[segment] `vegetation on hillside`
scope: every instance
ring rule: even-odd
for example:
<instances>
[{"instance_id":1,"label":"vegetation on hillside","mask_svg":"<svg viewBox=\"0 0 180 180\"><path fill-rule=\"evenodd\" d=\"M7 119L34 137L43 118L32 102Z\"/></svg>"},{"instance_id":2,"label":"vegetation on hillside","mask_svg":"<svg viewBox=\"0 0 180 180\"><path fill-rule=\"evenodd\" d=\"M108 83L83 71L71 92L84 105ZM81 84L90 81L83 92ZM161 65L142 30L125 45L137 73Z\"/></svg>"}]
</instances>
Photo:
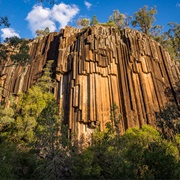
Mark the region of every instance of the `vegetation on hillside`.
<instances>
[{"instance_id":1,"label":"vegetation on hillside","mask_svg":"<svg viewBox=\"0 0 180 180\"><path fill-rule=\"evenodd\" d=\"M173 60L180 60L180 26L179 24L174 22L170 22L168 23L169 29L167 32L163 32L163 26L161 25L154 25L155 21L156 21L155 16L158 13L156 7L153 7L149 9L148 6L144 6L134 13L134 16L129 16L122 13L118 10L114 10L112 14L113 15L110 15L107 22L105 23L99 22L97 17L98 16L94 15L91 20L88 18L79 18L76 22L77 26L81 28L88 27L89 25L93 26L94 25L110 26L112 27L121 29L129 27L134 28L144 33L158 42L169 52Z\"/></svg>"},{"instance_id":2,"label":"vegetation on hillside","mask_svg":"<svg viewBox=\"0 0 180 180\"><path fill-rule=\"evenodd\" d=\"M9 20L8 22L8 17L5 16L5 17L0 16L0 26L5 25L3 26L9 27L10 25Z\"/></svg>"},{"instance_id":3,"label":"vegetation on hillside","mask_svg":"<svg viewBox=\"0 0 180 180\"><path fill-rule=\"evenodd\" d=\"M166 123L167 124L159 127L159 131L148 125L144 125L140 129L136 128L130 128L122 136L120 130L121 116L118 112L117 104L113 104L111 111L110 122L106 124L106 128L103 132L99 131L99 127L97 127L92 137L91 146L87 147L81 148L76 141L72 142L67 138L67 127L64 123L63 114L60 110L58 105L52 93L55 82L51 78L51 69L53 61L49 60L44 68L42 76L36 84L25 93L20 93L18 102L13 96L9 100L9 106L7 109L3 103L0 107L0 162L0 179L67 179L180 179L180 131L178 123L178 111L174 112L174 108L170 109L165 108L159 115L160 120L157 121L161 124Z\"/></svg>"},{"instance_id":4,"label":"vegetation on hillside","mask_svg":"<svg viewBox=\"0 0 180 180\"><path fill-rule=\"evenodd\" d=\"M180 138L179 134L174 134L174 140L164 139L159 132L150 126L144 125L141 129L135 128L128 129L124 135L116 134L118 127L113 125L113 122L108 124L106 130L102 132L97 128L93 136L92 145L79 151L77 146L72 146L62 130L67 130L63 123L63 117L58 114L59 110L53 95L48 92L42 93L42 89L37 85L29 90L27 94L22 94L20 102L16 104L16 107L13 111L10 107L7 112L0 111L1 121L6 116L5 120L11 119L1 127L0 144L0 157L1 161L0 168L0 179L7 179L81 179L166 179L180 179L180 158L179 154L180 148Z\"/></svg>"},{"instance_id":5,"label":"vegetation on hillside","mask_svg":"<svg viewBox=\"0 0 180 180\"><path fill-rule=\"evenodd\" d=\"M29 49L28 42L30 41L22 39L15 36L12 37L8 38L5 39L5 44L0 44L0 61L1 65L6 63L6 61L10 60L11 62L12 63L7 66L18 65L25 65L30 62L31 59L29 53Z\"/></svg>"},{"instance_id":6,"label":"vegetation on hillside","mask_svg":"<svg viewBox=\"0 0 180 180\"><path fill-rule=\"evenodd\" d=\"M12 95L9 99L9 107L2 101L0 107L0 179L51 179L55 180L64 179L180 179L180 137L179 110L172 105L168 105L159 113L157 113L157 121L158 131L151 126L145 125L140 128L132 128L127 130L124 135L119 135L121 134L119 126L121 122L121 117L118 113L118 108L114 103L111 110L110 122L106 124L106 129L101 133L98 126L92 138L91 146L81 149L77 146L78 142L71 142L67 137L67 127L64 123L63 113L60 109L52 93L55 83L51 76L51 69L53 61L49 60L44 68L42 76L34 86L29 89L27 93L22 93L18 95L18 99ZM170 29L164 33L160 33L161 26L153 26L155 19L154 15L158 12L155 7L148 10L147 5L134 14L134 19L123 14L119 10L115 10L105 25L121 28L129 27L131 22L134 27L138 26L140 31L150 36L162 44L170 53L174 60L180 59L179 55L180 49L180 25L176 23L169 23ZM7 54L9 47L11 47L11 54L9 54L13 65L16 64L26 65L30 60L28 42L17 37L7 38L4 44L0 44L0 63L4 65L8 58ZM78 26L83 27L100 24L95 14L91 21L87 18L78 19ZM37 36L43 36L49 34L49 27L44 30L36 30ZM4 17L0 17L0 25L9 26L8 18Z\"/></svg>"},{"instance_id":7,"label":"vegetation on hillside","mask_svg":"<svg viewBox=\"0 0 180 180\"><path fill-rule=\"evenodd\" d=\"M50 33L50 29L47 27L43 30L36 30L36 34L38 38L40 36L45 36L49 34Z\"/></svg>"}]
</instances>

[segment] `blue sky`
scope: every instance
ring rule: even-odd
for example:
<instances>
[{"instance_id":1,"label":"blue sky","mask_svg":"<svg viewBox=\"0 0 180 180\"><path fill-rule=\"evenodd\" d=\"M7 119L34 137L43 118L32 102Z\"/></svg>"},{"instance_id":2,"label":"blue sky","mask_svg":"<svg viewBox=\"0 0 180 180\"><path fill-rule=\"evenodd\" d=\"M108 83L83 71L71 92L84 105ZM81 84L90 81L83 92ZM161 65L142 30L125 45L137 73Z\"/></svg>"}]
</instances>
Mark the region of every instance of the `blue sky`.
<instances>
[{"instance_id":1,"label":"blue sky","mask_svg":"<svg viewBox=\"0 0 180 180\"><path fill-rule=\"evenodd\" d=\"M168 22L175 22L180 24L180 0L86 0L88 1L80 0L55 0L54 6L46 2L44 3L37 3L36 0L0 0L0 16L8 16L9 20L11 24L10 28L0 27L0 36L2 40L6 37L15 35L24 38L35 38L35 31L38 29L44 29L47 27L49 27L51 31L58 31L65 26L68 25L76 26L76 20L80 17L86 17L91 19L93 15L96 15L100 23L101 22L107 22L109 16L112 14L113 10L118 10L122 13L126 15L133 16L134 12L137 12L139 8L141 8L147 4L149 8L155 6L156 6L158 13L155 17L156 19L156 24L165 26L164 27L165 32L168 28L167 26Z\"/></svg>"}]
</instances>

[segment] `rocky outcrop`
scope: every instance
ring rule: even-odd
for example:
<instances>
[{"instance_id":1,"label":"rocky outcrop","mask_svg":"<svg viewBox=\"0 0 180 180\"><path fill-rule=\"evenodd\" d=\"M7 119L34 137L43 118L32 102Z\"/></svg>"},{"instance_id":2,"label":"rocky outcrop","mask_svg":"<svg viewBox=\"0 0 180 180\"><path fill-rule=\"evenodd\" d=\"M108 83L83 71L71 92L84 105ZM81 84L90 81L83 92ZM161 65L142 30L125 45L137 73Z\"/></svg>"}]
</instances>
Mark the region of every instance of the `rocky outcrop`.
<instances>
[{"instance_id":1,"label":"rocky outcrop","mask_svg":"<svg viewBox=\"0 0 180 180\"><path fill-rule=\"evenodd\" d=\"M140 126L144 124L149 124L154 125L155 116L154 113L161 110L162 106L167 102L168 98L165 92L169 88L169 97L178 105L178 100L174 91L174 84L180 77L180 66L175 64L171 59L168 53L163 49L161 45L140 32L130 29L119 30L111 27L94 26L83 30L76 29L71 27L67 27L59 32L50 34L42 38L36 39L30 43L30 53L32 60L31 64L24 67L20 66L4 67L1 72L1 82L4 88L2 92L4 98L9 97L10 91L16 94L21 91L25 91L33 85L42 74L42 70L48 60L55 60L52 66L53 76L57 83L54 89L54 94L60 106L64 113L65 122L69 124L69 132L75 132L79 138L83 134L87 137L91 134L94 128L98 125L102 131L105 127L105 125L110 119L111 108L114 102L118 106L119 112L122 116L120 124L122 134L128 127Z\"/></svg>"}]
</instances>

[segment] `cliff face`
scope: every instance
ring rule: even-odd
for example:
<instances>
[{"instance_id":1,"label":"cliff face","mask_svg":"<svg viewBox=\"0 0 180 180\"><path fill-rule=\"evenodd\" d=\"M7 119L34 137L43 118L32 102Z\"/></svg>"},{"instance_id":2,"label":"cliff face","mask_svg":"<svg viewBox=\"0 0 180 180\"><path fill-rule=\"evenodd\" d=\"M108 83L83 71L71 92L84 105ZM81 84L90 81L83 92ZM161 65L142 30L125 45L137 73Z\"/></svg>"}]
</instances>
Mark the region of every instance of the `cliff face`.
<instances>
[{"instance_id":1,"label":"cliff face","mask_svg":"<svg viewBox=\"0 0 180 180\"><path fill-rule=\"evenodd\" d=\"M173 89L175 83L180 77L180 66L174 64L169 55L160 45L145 35L137 31L131 29L119 30L110 27L94 26L81 31L71 27L67 27L58 33L52 33L45 37L37 39L30 43L30 54L32 58L32 63L24 67L18 66L4 67L1 72L1 83L4 88L3 92L3 97L8 97L10 92L6 88L16 94L21 91L25 91L35 83L42 73L42 70L48 60L54 60L52 68L53 76L56 80L56 85L54 89L54 94L58 102L64 113L64 119L69 125L69 131L77 134L79 139L82 134L87 137L97 125L100 125L100 129L103 130L110 117L111 108L114 102L119 108L119 112L122 116L121 123L121 132L124 132L128 127L140 126L147 123L153 125L155 119L154 112L160 111L163 105L167 102L168 98L166 94L167 88L169 98L179 104Z\"/></svg>"}]
</instances>

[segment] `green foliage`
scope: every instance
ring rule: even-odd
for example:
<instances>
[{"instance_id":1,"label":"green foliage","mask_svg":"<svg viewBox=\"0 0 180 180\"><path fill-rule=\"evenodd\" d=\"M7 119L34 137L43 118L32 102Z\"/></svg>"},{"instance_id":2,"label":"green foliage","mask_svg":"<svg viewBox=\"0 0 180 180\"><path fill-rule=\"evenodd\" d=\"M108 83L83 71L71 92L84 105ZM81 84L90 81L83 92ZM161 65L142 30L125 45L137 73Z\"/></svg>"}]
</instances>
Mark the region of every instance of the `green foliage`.
<instances>
[{"instance_id":1,"label":"green foliage","mask_svg":"<svg viewBox=\"0 0 180 180\"><path fill-rule=\"evenodd\" d=\"M7 47L5 45L1 44L0 45L0 63L7 60L7 52L6 54Z\"/></svg>"},{"instance_id":2,"label":"green foliage","mask_svg":"<svg viewBox=\"0 0 180 180\"><path fill-rule=\"evenodd\" d=\"M42 76L38 81L36 85L44 92L52 92L52 90L55 84L54 80L51 78L52 74L52 66L53 62L52 60L48 60L47 64L46 65L43 70L43 74Z\"/></svg>"},{"instance_id":3,"label":"green foliage","mask_svg":"<svg viewBox=\"0 0 180 180\"><path fill-rule=\"evenodd\" d=\"M172 179L179 178L179 153L177 145L167 141L163 140L158 132L150 126L146 125L141 128L142 129L134 128L128 129L124 135L118 137L119 144L117 144L116 138L111 131L107 129L103 132L96 131L93 137L93 146L89 147L80 154L74 161L74 171L75 178L85 179ZM95 166L97 168L94 170Z\"/></svg>"},{"instance_id":4,"label":"green foliage","mask_svg":"<svg viewBox=\"0 0 180 180\"><path fill-rule=\"evenodd\" d=\"M109 22L114 22L117 28L124 28L125 26L125 22L126 16L123 14L118 11L120 10L114 10L112 15L109 17L109 21L107 22L111 23Z\"/></svg>"},{"instance_id":5,"label":"green foliage","mask_svg":"<svg viewBox=\"0 0 180 180\"><path fill-rule=\"evenodd\" d=\"M62 123L61 125L62 120L61 116L59 114L59 109L57 104L53 96L52 97L52 98L48 100L48 102L47 106L43 110L39 117L37 119L38 124L36 130L36 137L37 139L35 145L36 151L39 152L39 156L43 158L44 160L41 164L36 170L36 172L40 172L39 173L42 178L49 179L59 179L70 176L70 170L69 170L71 166L70 151L69 151L67 146L62 146L67 143L63 141L66 141L61 134L61 127L63 128Z\"/></svg>"},{"instance_id":6,"label":"green foliage","mask_svg":"<svg viewBox=\"0 0 180 180\"><path fill-rule=\"evenodd\" d=\"M157 125L160 129L164 138L167 139L173 139L175 135L180 133L180 112L177 107L176 105L172 104L167 104L161 112L157 113L156 114L156 123Z\"/></svg>"},{"instance_id":7,"label":"green foliage","mask_svg":"<svg viewBox=\"0 0 180 180\"><path fill-rule=\"evenodd\" d=\"M173 49L174 50L170 52L172 56L175 60L180 60L180 25L177 23L171 22L167 24L170 26L169 32L168 30L167 34L169 40L170 39Z\"/></svg>"},{"instance_id":8,"label":"green foliage","mask_svg":"<svg viewBox=\"0 0 180 180\"><path fill-rule=\"evenodd\" d=\"M136 177L136 179L142 178L145 179L162 179L177 178L176 174L178 170L178 163L179 159L178 150L176 146L176 145L167 142L163 140L162 139L160 135L156 130L151 127L146 125L147 126L143 126L141 130L140 130L133 128L127 131L123 138L125 138L123 140L126 145L126 149L124 153L125 156L130 163L130 169L131 169L133 173L132 175ZM168 162L168 164L165 163Z\"/></svg>"},{"instance_id":9,"label":"green foliage","mask_svg":"<svg viewBox=\"0 0 180 180\"><path fill-rule=\"evenodd\" d=\"M18 48L19 52L12 55L11 56L11 60L14 62L16 62L22 65L24 65L28 63L29 62L30 62L29 47L26 42L22 42L24 43L21 43L19 50Z\"/></svg>"},{"instance_id":10,"label":"green foliage","mask_svg":"<svg viewBox=\"0 0 180 180\"><path fill-rule=\"evenodd\" d=\"M116 133L116 134L120 134L120 127L119 126L121 122L120 123L122 116L118 111L120 109L118 107L114 102L111 108L111 111L110 118L112 125L113 126Z\"/></svg>"},{"instance_id":11,"label":"green foliage","mask_svg":"<svg viewBox=\"0 0 180 180\"><path fill-rule=\"evenodd\" d=\"M15 119L15 99L12 97L9 98L10 105L9 107L5 107L5 104L0 105L0 133L1 131L0 138L0 142L2 139L2 141L6 139L6 137L9 133L11 130L13 123L14 125Z\"/></svg>"},{"instance_id":12,"label":"green foliage","mask_svg":"<svg viewBox=\"0 0 180 180\"><path fill-rule=\"evenodd\" d=\"M140 10L134 13L134 18L135 18L132 22L132 26L137 27L137 25L140 29L139 30L148 35L150 34L150 31L154 22L155 22L155 18L154 15L158 13L157 12L156 7L154 7L149 10L148 11L148 6L144 6L143 8L139 9Z\"/></svg>"},{"instance_id":13,"label":"green foliage","mask_svg":"<svg viewBox=\"0 0 180 180\"><path fill-rule=\"evenodd\" d=\"M160 112L156 112L156 124L162 134L163 138L174 141L174 137L178 134L180 134L180 111L177 103L173 102L166 104L161 110ZM174 86L174 91L176 95L176 98L179 99L180 97L180 82L179 80L176 84L175 88ZM171 90L167 89L166 92L167 95Z\"/></svg>"},{"instance_id":14,"label":"green foliage","mask_svg":"<svg viewBox=\"0 0 180 180\"><path fill-rule=\"evenodd\" d=\"M8 141L4 141L3 143L1 140L0 147L0 179L31 179L31 176L33 172L34 166L36 163L37 162L35 156L29 152L30 151L26 148L19 147L15 144L12 143Z\"/></svg>"},{"instance_id":15,"label":"green foliage","mask_svg":"<svg viewBox=\"0 0 180 180\"><path fill-rule=\"evenodd\" d=\"M14 37L6 38L4 42L7 43L8 43L12 46L16 46L22 42L22 39L21 39L16 36L12 36Z\"/></svg>"},{"instance_id":16,"label":"green foliage","mask_svg":"<svg viewBox=\"0 0 180 180\"><path fill-rule=\"evenodd\" d=\"M12 146L6 143L0 143L0 163L1 161L0 166L0 179L13 179L15 178L13 172L13 162L14 164L13 160L15 159L11 158L13 156L15 152L15 148Z\"/></svg>"},{"instance_id":17,"label":"green foliage","mask_svg":"<svg viewBox=\"0 0 180 180\"><path fill-rule=\"evenodd\" d=\"M75 163L72 170L72 175L73 179L96 179L100 178L101 167L96 163L94 158L95 158L93 151L90 149L85 149L81 154L77 154L74 158L74 161Z\"/></svg>"},{"instance_id":18,"label":"green foliage","mask_svg":"<svg viewBox=\"0 0 180 180\"><path fill-rule=\"evenodd\" d=\"M87 27L89 25L90 21L88 18L79 18L76 22L77 26L80 27Z\"/></svg>"},{"instance_id":19,"label":"green foliage","mask_svg":"<svg viewBox=\"0 0 180 180\"><path fill-rule=\"evenodd\" d=\"M14 123L14 109L12 108L5 108L4 106L0 106L0 120L1 128L3 126L7 126L11 124L13 121Z\"/></svg>"},{"instance_id":20,"label":"green foliage","mask_svg":"<svg viewBox=\"0 0 180 180\"><path fill-rule=\"evenodd\" d=\"M55 118L54 116L57 115L57 110L53 109L58 104L52 104L53 102L55 103L56 102L53 95L50 90L51 89L48 89L53 87L52 80L50 76L51 74L49 69L53 61L49 61L47 64L46 68L44 68L44 73L37 83L37 85L29 89L27 93L22 93L19 98L19 103L18 101L17 108L19 113L16 117L15 128L16 137L15 141L20 141L24 142L29 143L37 141L35 134L35 132L38 128L42 122L43 119L42 116L47 120L49 117L51 121L52 119L50 118ZM50 113L49 109L49 107L52 112L50 115L46 113ZM45 110L46 114L43 114ZM55 113L53 117L52 113ZM41 119L41 121L38 120Z\"/></svg>"},{"instance_id":21,"label":"green foliage","mask_svg":"<svg viewBox=\"0 0 180 180\"><path fill-rule=\"evenodd\" d=\"M68 141L62 134L65 130L62 124L62 117L59 113L59 107L53 95L50 91L49 87L52 87L53 85L50 75L52 73L48 70L53 62L49 61L44 71L44 73L37 84L29 89L27 93L23 93L19 95L18 103L13 107L15 111L11 111L10 107L6 110L3 106L0 110L0 119L4 124L1 125L1 129L4 133L0 133L0 144L1 150L0 160L2 159L4 163L1 163L0 168L2 167L2 174L0 175L1 179L33 179L38 177L41 179L59 179L70 176L70 171L71 163L69 146ZM46 85L46 84L48 84L48 89ZM4 150L8 148L8 150Z\"/></svg>"},{"instance_id":22,"label":"green foliage","mask_svg":"<svg viewBox=\"0 0 180 180\"><path fill-rule=\"evenodd\" d=\"M60 119L58 106L52 94L49 94L48 97L48 102L46 106L38 117L37 120L38 123L36 131L36 136L38 137L36 142L40 149L47 151L47 153L50 153L50 155L54 154L55 146L55 142L60 140L58 134L60 133L61 119ZM47 140L46 142L48 136L49 138L48 142ZM42 153L45 155L46 152ZM53 152L50 152L51 151Z\"/></svg>"},{"instance_id":23,"label":"green foliage","mask_svg":"<svg viewBox=\"0 0 180 180\"><path fill-rule=\"evenodd\" d=\"M3 26L9 27L10 25L10 24L7 17L6 16L4 17L0 17L0 26L5 25Z\"/></svg>"},{"instance_id":24,"label":"green foliage","mask_svg":"<svg viewBox=\"0 0 180 180\"><path fill-rule=\"evenodd\" d=\"M114 21L109 21L105 24L102 25L109 26L116 27L116 25Z\"/></svg>"},{"instance_id":25,"label":"green foliage","mask_svg":"<svg viewBox=\"0 0 180 180\"><path fill-rule=\"evenodd\" d=\"M151 30L151 36L157 41L168 51L170 55L173 60L180 60L180 29L180 25L177 23L172 22L167 24L170 26L170 29L166 32L163 33L161 32L162 26L154 26Z\"/></svg>"},{"instance_id":26,"label":"green foliage","mask_svg":"<svg viewBox=\"0 0 180 180\"><path fill-rule=\"evenodd\" d=\"M92 146L86 148L80 152L73 152L74 149L65 142L69 141L63 136L62 132L65 128L62 124L62 116L59 115L59 108L53 96L49 91L43 92L40 87L34 86L27 93L20 96L20 101L17 106L18 110L18 114L16 114L13 128L10 135L14 137L9 137L5 139L1 138L0 145L0 158L2 162L0 165L0 175L1 179L33 179L38 177L41 179L178 179L180 175L179 172L179 149L180 139L178 134L174 137L175 141L171 142L162 139L161 134L151 126L145 125L140 129L136 128L128 129L125 134L121 136L116 134L121 132L115 128L119 123L120 118L118 111L118 107L114 104L111 110L111 121L107 125L106 130L101 133L97 127L93 135ZM19 120L21 117L21 123Z\"/></svg>"},{"instance_id":27,"label":"green foliage","mask_svg":"<svg viewBox=\"0 0 180 180\"><path fill-rule=\"evenodd\" d=\"M155 26L153 26L150 30L150 37L154 38L156 41L159 41L160 38L162 38L162 32L163 26L157 25Z\"/></svg>"},{"instance_id":28,"label":"green foliage","mask_svg":"<svg viewBox=\"0 0 180 180\"><path fill-rule=\"evenodd\" d=\"M50 29L47 27L46 26L45 30L36 30L36 34L38 37L41 36L45 36L49 34L50 33Z\"/></svg>"},{"instance_id":29,"label":"green foliage","mask_svg":"<svg viewBox=\"0 0 180 180\"><path fill-rule=\"evenodd\" d=\"M92 26L98 24L98 20L96 16L97 15L94 15L91 21L90 25Z\"/></svg>"},{"instance_id":30,"label":"green foliage","mask_svg":"<svg viewBox=\"0 0 180 180\"><path fill-rule=\"evenodd\" d=\"M18 108L20 113L17 116L15 124L16 130L16 137L19 141L20 140L27 142L31 142L35 140L34 133L34 131L37 125L37 119L40 115L44 108L46 107L47 103L48 95L43 93L39 87L38 87L35 86L28 90L27 94L22 94L20 97L20 99L17 108Z\"/></svg>"},{"instance_id":31,"label":"green foliage","mask_svg":"<svg viewBox=\"0 0 180 180\"><path fill-rule=\"evenodd\" d=\"M21 65L24 65L30 62L30 58L29 51L28 41L21 39L15 36L14 37L6 38L4 42L8 44L9 45L1 45L1 48L0 48L2 51L0 54L0 60L2 61L6 61L7 57L7 56L6 52L8 47L10 46L12 51L12 54L10 55L11 59L15 65L17 63Z\"/></svg>"}]
</instances>

